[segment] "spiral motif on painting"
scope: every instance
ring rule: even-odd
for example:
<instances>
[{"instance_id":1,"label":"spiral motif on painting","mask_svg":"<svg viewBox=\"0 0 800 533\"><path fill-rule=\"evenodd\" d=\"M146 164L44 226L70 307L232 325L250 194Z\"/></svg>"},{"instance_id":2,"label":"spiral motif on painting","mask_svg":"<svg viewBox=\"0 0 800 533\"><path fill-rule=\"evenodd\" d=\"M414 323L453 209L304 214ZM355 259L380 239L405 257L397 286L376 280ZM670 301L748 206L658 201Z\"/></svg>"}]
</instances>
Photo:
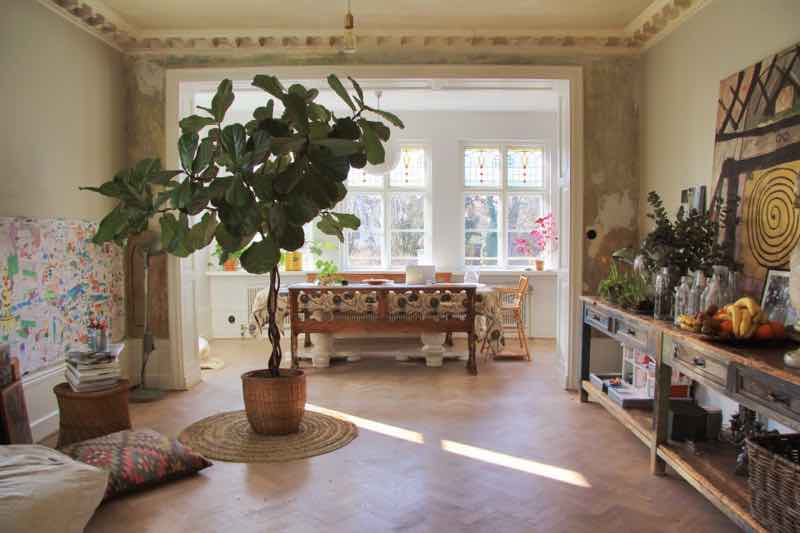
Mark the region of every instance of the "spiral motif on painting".
<instances>
[{"instance_id":1,"label":"spiral motif on painting","mask_svg":"<svg viewBox=\"0 0 800 533\"><path fill-rule=\"evenodd\" d=\"M795 206L795 185L798 179L798 173L790 168L778 167L764 173L754 184L749 196L746 211L746 228L752 254L758 263L765 268L775 268L786 264L789 260L792 251L800 239L800 214Z\"/></svg>"}]
</instances>

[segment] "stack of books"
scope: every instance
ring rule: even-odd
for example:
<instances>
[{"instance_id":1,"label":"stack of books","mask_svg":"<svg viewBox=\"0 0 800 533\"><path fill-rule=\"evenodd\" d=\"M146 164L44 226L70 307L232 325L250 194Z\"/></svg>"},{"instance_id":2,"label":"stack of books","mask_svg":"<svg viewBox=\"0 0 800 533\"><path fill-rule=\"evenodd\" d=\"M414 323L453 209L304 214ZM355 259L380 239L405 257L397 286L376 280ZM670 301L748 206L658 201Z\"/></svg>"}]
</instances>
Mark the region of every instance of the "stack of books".
<instances>
[{"instance_id":1,"label":"stack of books","mask_svg":"<svg viewBox=\"0 0 800 533\"><path fill-rule=\"evenodd\" d=\"M122 343L109 344L107 351L97 352L83 352L77 351L69 352L66 357L66 378L72 389L76 392L93 392L108 389L116 386L121 377L118 358L124 347Z\"/></svg>"}]
</instances>

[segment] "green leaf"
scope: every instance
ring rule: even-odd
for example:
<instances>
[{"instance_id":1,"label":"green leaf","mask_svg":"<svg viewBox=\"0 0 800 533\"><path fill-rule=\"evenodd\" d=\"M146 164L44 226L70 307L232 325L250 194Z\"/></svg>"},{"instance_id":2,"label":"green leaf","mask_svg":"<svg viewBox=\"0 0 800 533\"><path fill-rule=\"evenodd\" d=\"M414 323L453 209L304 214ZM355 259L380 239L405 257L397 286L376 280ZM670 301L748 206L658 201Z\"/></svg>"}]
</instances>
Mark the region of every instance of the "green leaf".
<instances>
[{"instance_id":1,"label":"green leaf","mask_svg":"<svg viewBox=\"0 0 800 533\"><path fill-rule=\"evenodd\" d=\"M307 90L305 98L307 102L311 103L312 102L317 98L319 94L319 90L315 88L310 88L312 89Z\"/></svg>"},{"instance_id":2,"label":"green leaf","mask_svg":"<svg viewBox=\"0 0 800 533\"><path fill-rule=\"evenodd\" d=\"M159 221L161 228L161 240L163 248L171 254L181 257L187 257L194 251L191 247L188 241L188 219L187 215L182 213L178 219L171 213L167 213L160 218Z\"/></svg>"},{"instance_id":3,"label":"green leaf","mask_svg":"<svg viewBox=\"0 0 800 533\"><path fill-rule=\"evenodd\" d=\"M258 107L254 110L253 115L254 119L260 122L264 120L273 118L274 106L274 102L271 98L265 106Z\"/></svg>"},{"instance_id":4,"label":"green leaf","mask_svg":"<svg viewBox=\"0 0 800 533\"><path fill-rule=\"evenodd\" d=\"M225 79L220 82L215 95L212 100L211 111L215 119L218 123L223 121L226 113L228 109L234 100L234 97L231 80Z\"/></svg>"},{"instance_id":5,"label":"green leaf","mask_svg":"<svg viewBox=\"0 0 800 533\"><path fill-rule=\"evenodd\" d=\"M309 138L312 142L327 139L331 131L330 127L327 123L321 122L312 122L309 126L309 130L308 134Z\"/></svg>"},{"instance_id":6,"label":"green leaf","mask_svg":"<svg viewBox=\"0 0 800 533\"><path fill-rule=\"evenodd\" d=\"M263 162L268 155L271 147L272 138L267 131L258 130L249 138L247 145L247 153L245 159L247 163L253 166L257 165Z\"/></svg>"},{"instance_id":7,"label":"green leaf","mask_svg":"<svg viewBox=\"0 0 800 533\"><path fill-rule=\"evenodd\" d=\"M225 195L225 200L233 206L240 207L248 206L252 199L252 195L240 176L235 176Z\"/></svg>"},{"instance_id":8,"label":"green leaf","mask_svg":"<svg viewBox=\"0 0 800 533\"><path fill-rule=\"evenodd\" d=\"M260 241L253 242L244 252L240 258L241 266L248 272L257 274L261 274L269 272L277 265L280 259L280 249L272 239L268 237Z\"/></svg>"},{"instance_id":9,"label":"green leaf","mask_svg":"<svg viewBox=\"0 0 800 533\"><path fill-rule=\"evenodd\" d=\"M118 206L102 219L92 240L96 244L100 244L117 239L122 233L128 222L129 217L129 213L120 206Z\"/></svg>"},{"instance_id":10,"label":"green leaf","mask_svg":"<svg viewBox=\"0 0 800 533\"><path fill-rule=\"evenodd\" d=\"M322 105L314 103L310 103L308 106L308 114L311 119L315 121L327 124L330 121L331 115L330 111Z\"/></svg>"},{"instance_id":11,"label":"green leaf","mask_svg":"<svg viewBox=\"0 0 800 533\"><path fill-rule=\"evenodd\" d=\"M351 109L354 113L356 111L356 107L351 98L342 84L338 77L334 74L330 74L327 79L328 83L331 88Z\"/></svg>"},{"instance_id":12,"label":"green leaf","mask_svg":"<svg viewBox=\"0 0 800 533\"><path fill-rule=\"evenodd\" d=\"M272 151L277 155L293 153L299 152L307 143L307 138L303 134L290 137L272 137Z\"/></svg>"},{"instance_id":13,"label":"green leaf","mask_svg":"<svg viewBox=\"0 0 800 533\"><path fill-rule=\"evenodd\" d=\"M227 177L222 177L214 178L207 187L209 199L213 199L224 198L227 191L230 188L233 178L225 176Z\"/></svg>"},{"instance_id":14,"label":"green leaf","mask_svg":"<svg viewBox=\"0 0 800 533\"><path fill-rule=\"evenodd\" d=\"M308 132L308 117L306 103L304 97L295 93L291 93L286 96L284 100L286 115L297 131L304 134Z\"/></svg>"},{"instance_id":15,"label":"green leaf","mask_svg":"<svg viewBox=\"0 0 800 533\"><path fill-rule=\"evenodd\" d=\"M174 208L179 209L185 209L192 201L192 192L191 181L187 179L184 181L170 192L170 197Z\"/></svg>"},{"instance_id":16,"label":"green leaf","mask_svg":"<svg viewBox=\"0 0 800 533\"><path fill-rule=\"evenodd\" d=\"M194 174L198 174L204 171L212 161L214 148L213 143L210 138L206 137L200 143L191 169Z\"/></svg>"},{"instance_id":17,"label":"green leaf","mask_svg":"<svg viewBox=\"0 0 800 533\"><path fill-rule=\"evenodd\" d=\"M159 158L147 158L139 161L135 166L133 170L133 174L138 182L143 182L152 175L160 171L161 169L161 164Z\"/></svg>"},{"instance_id":18,"label":"green leaf","mask_svg":"<svg viewBox=\"0 0 800 533\"><path fill-rule=\"evenodd\" d=\"M199 140L199 137L197 133L185 133L179 138L178 147L181 164L185 172L188 174L192 174L192 167Z\"/></svg>"},{"instance_id":19,"label":"green leaf","mask_svg":"<svg viewBox=\"0 0 800 533\"><path fill-rule=\"evenodd\" d=\"M305 244L305 236L302 226L288 225L279 238L280 248L290 251L294 251L299 249Z\"/></svg>"},{"instance_id":20,"label":"green leaf","mask_svg":"<svg viewBox=\"0 0 800 533\"><path fill-rule=\"evenodd\" d=\"M304 157L301 158L289 166L275 177L274 184L274 188L276 192L282 195L289 194L299 182L303 180L306 174L307 164L307 159Z\"/></svg>"},{"instance_id":21,"label":"green leaf","mask_svg":"<svg viewBox=\"0 0 800 533\"><path fill-rule=\"evenodd\" d=\"M208 182L214 180L217 176L219 172L219 167L211 163L203 172L199 177L200 181Z\"/></svg>"},{"instance_id":22,"label":"green leaf","mask_svg":"<svg viewBox=\"0 0 800 533\"><path fill-rule=\"evenodd\" d=\"M193 115L186 117L179 122L179 125L183 133L199 133L202 129L215 123L214 119L210 117L205 117L197 115Z\"/></svg>"},{"instance_id":23,"label":"green leaf","mask_svg":"<svg viewBox=\"0 0 800 533\"><path fill-rule=\"evenodd\" d=\"M389 112L369 107L370 106L364 106L364 108L380 116L391 123L393 125L401 129L404 129L404 125L402 121L395 115Z\"/></svg>"},{"instance_id":24,"label":"green leaf","mask_svg":"<svg viewBox=\"0 0 800 533\"><path fill-rule=\"evenodd\" d=\"M309 151L309 158L316 169L323 177L335 179L341 181L346 180L350 170L349 160L347 156L333 156L329 150L317 148Z\"/></svg>"},{"instance_id":25,"label":"green leaf","mask_svg":"<svg viewBox=\"0 0 800 533\"><path fill-rule=\"evenodd\" d=\"M385 159L385 150L379 138L367 120L363 119L359 119L358 123L361 128L363 135L363 140L366 151L367 160L370 164L377 165L383 163Z\"/></svg>"},{"instance_id":26,"label":"green leaf","mask_svg":"<svg viewBox=\"0 0 800 533\"><path fill-rule=\"evenodd\" d=\"M221 137L223 146L235 166L240 166L246 145L246 133L245 129L242 125L237 123L225 127L222 131Z\"/></svg>"},{"instance_id":27,"label":"green leaf","mask_svg":"<svg viewBox=\"0 0 800 533\"><path fill-rule=\"evenodd\" d=\"M333 212L332 215L336 218L338 222L341 227L356 230L360 227L361 221L357 216L350 214Z\"/></svg>"},{"instance_id":28,"label":"green leaf","mask_svg":"<svg viewBox=\"0 0 800 533\"><path fill-rule=\"evenodd\" d=\"M335 125L331 133L331 137L345 139L356 140L360 138L361 134L360 130L355 121L350 118L342 118L335 121Z\"/></svg>"},{"instance_id":29,"label":"green leaf","mask_svg":"<svg viewBox=\"0 0 800 533\"><path fill-rule=\"evenodd\" d=\"M328 235L336 236L340 242L344 242L344 236L341 228L336 222L330 215L323 215L317 224L318 229L324 233Z\"/></svg>"},{"instance_id":30,"label":"green leaf","mask_svg":"<svg viewBox=\"0 0 800 533\"><path fill-rule=\"evenodd\" d=\"M354 141L345 139L333 138L328 138L313 142L312 146L316 145L325 148L329 156L337 157L348 156L357 153L361 151L361 145Z\"/></svg>"},{"instance_id":31,"label":"green leaf","mask_svg":"<svg viewBox=\"0 0 800 533\"><path fill-rule=\"evenodd\" d=\"M163 170L150 175L148 182L155 185L166 185L175 177L184 173L179 170Z\"/></svg>"},{"instance_id":32,"label":"green leaf","mask_svg":"<svg viewBox=\"0 0 800 533\"><path fill-rule=\"evenodd\" d=\"M218 224L215 230L215 234L214 235L217 242L223 250L230 253L240 250L243 244L243 239L241 235L232 232L223 224Z\"/></svg>"},{"instance_id":33,"label":"green leaf","mask_svg":"<svg viewBox=\"0 0 800 533\"><path fill-rule=\"evenodd\" d=\"M348 79L351 83L358 96L359 100L363 102L364 100L364 94L362 89L360 85L353 78L348 76Z\"/></svg>"},{"instance_id":34,"label":"green leaf","mask_svg":"<svg viewBox=\"0 0 800 533\"><path fill-rule=\"evenodd\" d=\"M215 215L207 212L203 216L200 222L191 227L188 233L188 241L191 247L196 250L199 250L208 246L214 237L218 222Z\"/></svg>"},{"instance_id":35,"label":"green leaf","mask_svg":"<svg viewBox=\"0 0 800 533\"><path fill-rule=\"evenodd\" d=\"M79 190L85 190L95 192L108 197L117 198L121 198L127 194L127 191L123 185L117 182L110 181L102 184L98 187L79 187Z\"/></svg>"},{"instance_id":36,"label":"green leaf","mask_svg":"<svg viewBox=\"0 0 800 533\"><path fill-rule=\"evenodd\" d=\"M252 82L253 86L260 88L278 99L283 100L285 95L285 89L276 77L268 75L256 75Z\"/></svg>"},{"instance_id":37,"label":"green leaf","mask_svg":"<svg viewBox=\"0 0 800 533\"><path fill-rule=\"evenodd\" d=\"M286 203L285 207L289 222L294 225L301 226L313 220L320 211L313 202L308 197L303 194L297 194L291 196Z\"/></svg>"},{"instance_id":38,"label":"green leaf","mask_svg":"<svg viewBox=\"0 0 800 533\"><path fill-rule=\"evenodd\" d=\"M270 206L267 215L268 224L269 224L270 235L279 239L288 226L288 217L286 212L282 206L278 204Z\"/></svg>"},{"instance_id":39,"label":"green leaf","mask_svg":"<svg viewBox=\"0 0 800 533\"><path fill-rule=\"evenodd\" d=\"M373 129L378 137L380 139L385 142L389 140L391 133L390 129L382 122L378 121L367 121Z\"/></svg>"}]
</instances>

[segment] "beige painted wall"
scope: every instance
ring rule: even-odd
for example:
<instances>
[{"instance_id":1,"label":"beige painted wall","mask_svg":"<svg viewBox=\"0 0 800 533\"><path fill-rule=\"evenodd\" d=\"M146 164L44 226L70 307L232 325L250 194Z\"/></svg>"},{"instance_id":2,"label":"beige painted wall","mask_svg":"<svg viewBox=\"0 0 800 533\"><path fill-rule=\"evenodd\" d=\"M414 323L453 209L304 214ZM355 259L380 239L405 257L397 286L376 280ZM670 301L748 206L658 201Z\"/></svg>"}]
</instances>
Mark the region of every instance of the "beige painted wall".
<instances>
[{"instance_id":1,"label":"beige painted wall","mask_svg":"<svg viewBox=\"0 0 800 533\"><path fill-rule=\"evenodd\" d=\"M108 179L125 164L124 104L125 100L122 57L120 53L31 0L4 0L0 27L0 111L5 127L0 144L0 216L58 217L97 220L113 206L111 202L91 193L78 191L78 185L99 184Z\"/></svg>"},{"instance_id":2,"label":"beige painted wall","mask_svg":"<svg viewBox=\"0 0 800 533\"><path fill-rule=\"evenodd\" d=\"M680 190L688 185L703 184L710 188L712 177L713 143L719 85L721 80L766 56L800 41L800 2L796 0L716 0L643 56L643 97L641 154L642 172L639 207L639 235L644 235L648 228L646 194L656 189L672 213L678 208Z\"/></svg>"}]
</instances>

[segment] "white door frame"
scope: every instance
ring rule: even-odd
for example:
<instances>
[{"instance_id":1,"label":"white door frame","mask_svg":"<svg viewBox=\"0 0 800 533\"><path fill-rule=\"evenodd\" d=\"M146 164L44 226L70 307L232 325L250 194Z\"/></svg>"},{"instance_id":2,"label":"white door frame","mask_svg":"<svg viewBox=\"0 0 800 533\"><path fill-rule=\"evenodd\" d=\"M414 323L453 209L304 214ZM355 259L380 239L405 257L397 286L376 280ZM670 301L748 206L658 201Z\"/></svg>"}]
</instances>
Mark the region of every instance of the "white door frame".
<instances>
[{"instance_id":1,"label":"white door frame","mask_svg":"<svg viewBox=\"0 0 800 533\"><path fill-rule=\"evenodd\" d=\"M341 76L351 76L359 80L376 79L448 79L525 80L566 80L569 85L570 133L569 137L570 221L569 256L570 289L568 338L565 343L559 338L559 346L568 354L564 387L577 390L580 365L579 343L581 327L579 297L582 292L583 234L583 192L584 186L583 163L583 68L578 66L468 65L336 65L280 66L266 65L258 67L224 68L168 69L166 75L165 130L167 165L172 164L179 135L180 83L185 82L198 82L224 79L251 79L257 74L266 72L284 79L325 79L331 72ZM199 367L196 342L184 342L182 331L181 286L182 282L180 260L174 259L169 262L169 299L171 368L176 374L172 380L175 388L190 388L199 378L199 371L195 372L193 366Z\"/></svg>"}]
</instances>

